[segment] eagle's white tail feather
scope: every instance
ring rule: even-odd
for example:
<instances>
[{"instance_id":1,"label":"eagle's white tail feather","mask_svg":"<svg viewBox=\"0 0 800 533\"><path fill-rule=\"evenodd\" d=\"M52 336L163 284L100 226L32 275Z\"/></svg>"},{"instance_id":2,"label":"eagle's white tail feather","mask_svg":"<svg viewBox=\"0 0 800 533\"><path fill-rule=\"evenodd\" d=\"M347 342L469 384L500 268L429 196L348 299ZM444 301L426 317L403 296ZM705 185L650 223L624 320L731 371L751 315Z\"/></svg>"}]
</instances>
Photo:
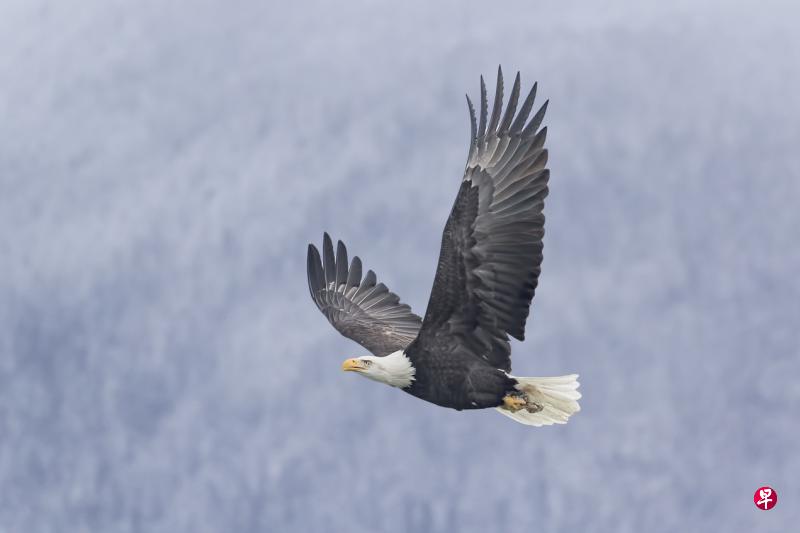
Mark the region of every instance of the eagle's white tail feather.
<instances>
[{"instance_id":1,"label":"eagle's white tail feather","mask_svg":"<svg viewBox=\"0 0 800 533\"><path fill-rule=\"evenodd\" d=\"M518 382L517 389L525 394L529 404L535 408L531 409L523 408L517 411L511 411L504 407L495 408L501 413L523 424L537 426L566 423L570 416L580 410L577 400L581 398L581 393L576 390L579 386L577 374L556 377L522 377L510 376ZM539 405L542 410L535 411Z\"/></svg>"}]
</instances>

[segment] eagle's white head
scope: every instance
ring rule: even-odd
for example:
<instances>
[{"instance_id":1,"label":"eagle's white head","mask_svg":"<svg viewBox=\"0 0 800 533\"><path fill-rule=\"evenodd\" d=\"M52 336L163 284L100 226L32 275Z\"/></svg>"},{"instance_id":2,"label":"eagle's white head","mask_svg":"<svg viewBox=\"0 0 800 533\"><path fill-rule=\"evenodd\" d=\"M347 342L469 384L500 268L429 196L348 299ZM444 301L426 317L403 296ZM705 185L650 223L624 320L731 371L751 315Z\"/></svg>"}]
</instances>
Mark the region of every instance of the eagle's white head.
<instances>
[{"instance_id":1,"label":"eagle's white head","mask_svg":"<svg viewBox=\"0 0 800 533\"><path fill-rule=\"evenodd\" d=\"M369 355L356 358L348 359L342 365L342 370L357 372L368 378L399 388L407 388L414 380L415 370L409 358L400 350L383 357L378 357Z\"/></svg>"}]
</instances>

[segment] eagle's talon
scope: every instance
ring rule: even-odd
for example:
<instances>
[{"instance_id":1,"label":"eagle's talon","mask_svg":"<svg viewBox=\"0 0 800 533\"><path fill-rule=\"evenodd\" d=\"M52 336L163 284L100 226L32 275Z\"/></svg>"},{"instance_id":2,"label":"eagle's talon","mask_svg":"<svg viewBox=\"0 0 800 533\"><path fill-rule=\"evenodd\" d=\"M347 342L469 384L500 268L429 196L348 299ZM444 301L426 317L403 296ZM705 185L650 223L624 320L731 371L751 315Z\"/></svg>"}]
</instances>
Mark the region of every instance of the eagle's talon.
<instances>
[{"instance_id":1,"label":"eagle's talon","mask_svg":"<svg viewBox=\"0 0 800 533\"><path fill-rule=\"evenodd\" d=\"M503 399L503 407L508 410L514 412L518 411L526 407L528 403L526 398L524 394L516 393L511 393L506 395Z\"/></svg>"},{"instance_id":2,"label":"eagle's talon","mask_svg":"<svg viewBox=\"0 0 800 533\"><path fill-rule=\"evenodd\" d=\"M544 408L541 404L531 401L530 401L526 403L525 409L530 413L537 413L543 410Z\"/></svg>"}]
</instances>

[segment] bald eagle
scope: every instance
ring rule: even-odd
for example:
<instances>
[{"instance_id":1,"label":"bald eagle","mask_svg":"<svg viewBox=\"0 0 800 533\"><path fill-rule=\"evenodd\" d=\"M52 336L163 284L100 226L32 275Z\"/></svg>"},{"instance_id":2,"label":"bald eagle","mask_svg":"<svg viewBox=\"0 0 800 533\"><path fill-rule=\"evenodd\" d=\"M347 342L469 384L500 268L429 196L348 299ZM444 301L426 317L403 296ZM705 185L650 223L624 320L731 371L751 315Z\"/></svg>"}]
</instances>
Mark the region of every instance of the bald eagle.
<instances>
[{"instance_id":1,"label":"bald eagle","mask_svg":"<svg viewBox=\"0 0 800 533\"><path fill-rule=\"evenodd\" d=\"M548 189L547 151L544 147L547 128L539 129L547 107L547 100L528 122L538 85L534 84L517 113L521 76L517 73L508 104L503 114L503 75L499 67L491 117L488 112L487 90L482 76L480 82L481 101L479 120L469 96L467 101L472 130L465 172L443 233L438 264L425 318L421 319L369 271L362 277L362 262L357 256L350 263L345 245L339 240L335 253L329 234L323 235L322 258L316 246L308 244L307 273L311 297L328 321L343 335L355 341L373 354L345 360L341 368L390 385L433 404L458 410L493 408L521 423L536 426L564 423L579 409L578 375L538 378L513 376L511 370L509 336L524 341L525 325L538 280L542 259L544 224L543 206Z\"/></svg>"}]
</instances>

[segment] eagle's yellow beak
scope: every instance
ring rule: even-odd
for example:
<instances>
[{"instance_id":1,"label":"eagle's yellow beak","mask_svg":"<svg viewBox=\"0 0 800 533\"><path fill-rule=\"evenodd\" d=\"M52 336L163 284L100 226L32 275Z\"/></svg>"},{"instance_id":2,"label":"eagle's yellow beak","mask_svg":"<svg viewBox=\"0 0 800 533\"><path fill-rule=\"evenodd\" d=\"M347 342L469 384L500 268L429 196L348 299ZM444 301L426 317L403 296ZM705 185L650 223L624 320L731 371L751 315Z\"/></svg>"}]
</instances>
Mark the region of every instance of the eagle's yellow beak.
<instances>
[{"instance_id":1,"label":"eagle's yellow beak","mask_svg":"<svg viewBox=\"0 0 800 533\"><path fill-rule=\"evenodd\" d=\"M344 361L342 365L342 371L362 371L365 367L360 360L353 358Z\"/></svg>"}]
</instances>

